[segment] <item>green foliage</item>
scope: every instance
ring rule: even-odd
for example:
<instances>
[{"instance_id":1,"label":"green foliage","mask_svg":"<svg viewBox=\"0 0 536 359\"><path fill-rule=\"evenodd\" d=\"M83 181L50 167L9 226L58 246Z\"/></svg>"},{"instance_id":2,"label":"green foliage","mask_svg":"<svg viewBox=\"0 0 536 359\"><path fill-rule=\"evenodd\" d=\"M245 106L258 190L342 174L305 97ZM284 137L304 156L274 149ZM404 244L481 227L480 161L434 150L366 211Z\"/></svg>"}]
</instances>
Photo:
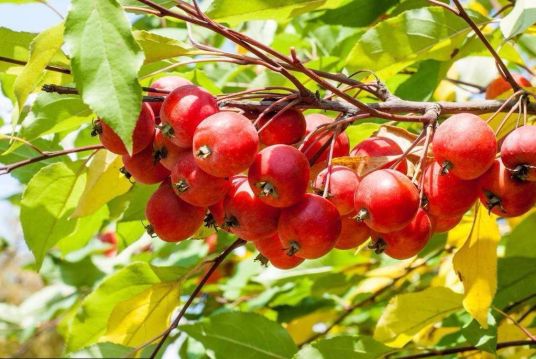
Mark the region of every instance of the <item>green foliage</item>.
<instances>
[{"instance_id":1,"label":"green foliage","mask_svg":"<svg viewBox=\"0 0 536 359\"><path fill-rule=\"evenodd\" d=\"M143 52L131 33L129 25L117 1L99 0L74 0L65 24L65 41L71 60L74 78L83 100L96 114L107 122L121 138L129 149L132 144L131 135L140 112L141 90L137 77L138 72L143 62Z\"/></svg>"},{"instance_id":2,"label":"green foliage","mask_svg":"<svg viewBox=\"0 0 536 359\"><path fill-rule=\"evenodd\" d=\"M451 59L453 50L460 46L470 31L469 26L461 19L443 8L422 8L404 12L397 16L381 22L364 33L354 46L346 61L347 65L352 69L367 69L372 70L383 76L389 76L418 61L430 59L441 61L447 61ZM480 16L475 19L479 25L484 23L488 20Z\"/></svg>"},{"instance_id":3,"label":"green foliage","mask_svg":"<svg viewBox=\"0 0 536 359\"><path fill-rule=\"evenodd\" d=\"M498 311L504 311L534 334L536 214L534 210L523 217L499 221L482 207L477 213L470 211L453 231L435 235L421 253L409 261L397 261L367 249L367 244L352 250L334 250L320 259L306 261L295 269L284 271L255 262L257 251L251 242L229 255L194 300L176 331L172 331L159 354L184 358L287 358L291 359L380 358L467 346L498 356L534 357L534 348L512 348L510 352L496 351L497 343L527 337ZM148 357L156 345L148 341L163 333L200 281L215 257L237 238L224 231L203 227L188 240L172 244L148 237L144 206L159 185L130 184L120 173L121 157L101 149L48 158L11 171L11 180L0 178L4 230L0 242L0 357L22 356L76 357ZM216 61L180 64L220 56L217 51L254 56L243 47L203 27L143 12L151 7L136 0L73 0L65 21L37 34L0 27L0 87L11 112L1 108L0 164L13 164L58 151L100 143L98 137L91 137L93 119L103 118L130 148L142 97L141 86L149 86L157 77L181 76L219 96L257 88L276 86L296 87L286 77L260 66ZM491 54L462 18L426 0L214 0L199 2L210 17L290 57L292 47L300 59L311 69L343 74L372 86L378 78L399 99L419 101L469 101L483 98L477 89L457 84L456 79L486 87L496 69L479 65ZM462 3L511 71L529 76L524 66L534 70L536 53L535 8L530 0L519 0L496 16L491 16L510 1L475 0ZM420 123L396 123L369 117L345 128L351 147L379 132L407 146L422 128ZM333 95L299 71L292 72L305 87L321 97ZM44 84L75 87L79 94L45 93L39 89ZM365 103L379 101L369 93L331 82ZM16 237L16 217L19 210L22 234L35 262L29 261ZM174 0L154 0L158 5L183 14ZM197 42L218 49L207 54L189 43L189 34ZM103 233L114 233L118 244L103 243ZM0 0L1 4L43 3L30 0ZM409 156L414 165L423 148L419 145ZM216 250L204 239L213 233L217 236ZM59 66L59 72L45 66Z\"/></svg>"},{"instance_id":4,"label":"green foliage","mask_svg":"<svg viewBox=\"0 0 536 359\"><path fill-rule=\"evenodd\" d=\"M68 163L60 162L44 167L32 178L23 194L21 202L21 212L20 216L26 242L35 256L37 269L40 268L46 252L56 244L59 240L73 232L76 227L76 221L69 219L70 214L77 204L85 179L82 175L85 167L80 162Z\"/></svg>"},{"instance_id":5,"label":"green foliage","mask_svg":"<svg viewBox=\"0 0 536 359\"><path fill-rule=\"evenodd\" d=\"M340 358L363 359L369 359L384 358L386 354L392 351L392 349L377 341L370 337L364 336L341 336L328 339L320 340L304 347L295 355L294 359L321 359Z\"/></svg>"},{"instance_id":6,"label":"green foliage","mask_svg":"<svg viewBox=\"0 0 536 359\"><path fill-rule=\"evenodd\" d=\"M246 357L265 358L290 358L297 352L297 348L287 332L276 323L271 321L260 315L249 313L232 312L218 314L191 325L184 325L179 328L195 339L199 341L208 349L218 353L218 357L223 359L228 358Z\"/></svg>"}]
</instances>

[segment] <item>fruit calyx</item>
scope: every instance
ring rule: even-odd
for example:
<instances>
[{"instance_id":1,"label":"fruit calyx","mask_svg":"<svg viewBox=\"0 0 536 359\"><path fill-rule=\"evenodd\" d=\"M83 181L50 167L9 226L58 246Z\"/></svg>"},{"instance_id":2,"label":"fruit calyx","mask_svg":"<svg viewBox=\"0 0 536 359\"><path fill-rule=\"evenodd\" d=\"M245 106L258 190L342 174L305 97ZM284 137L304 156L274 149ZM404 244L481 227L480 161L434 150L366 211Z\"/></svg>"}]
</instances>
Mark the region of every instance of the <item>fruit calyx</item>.
<instances>
[{"instance_id":1,"label":"fruit calyx","mask_svg":"<svg viewBox=\"0 0 536 359\"><path fill-rule=\"evenodd\" d=\"M174 137L174 130L172 126L168 124L164 124L159 127L162 134L169 138Z\"/></svg>"},{"instance_id":2,"label":"fruit calyx","mask_svg":"<svg viewBox=\"0 0 536 359\"><path fill-rule=\"evenodd\" d=\"M130 180L132 176L127 170L124 166L120 168L119 171L121 173L129 180Z\"/></svg>"},{"instance_id":3,"label":"fruit calyx","mask_svg":"<svg viewBox=\"0 0 536 359\"><path fill-rule=\"evenodd\" d=\"M238 219L235 216L231 216L229 217L225 217L223 224L224 229L225 228L229 228L236 227L239 225Z\"/></svg>"},{"instance_id":4,"label":"fruit calyx","mask_svg":"<svg viewBox=\"0 0 536 359\"><path fill-rule=\"evenodd\" d=\"M208 228L212 228L217 229L217 224L213 214L209 212L209 213L206 214L204 219L203 222L204 226Z\"/></svg>"},{"instance_id":5,"label":"fruit calyx","mask_svg":"<svg viewBox=\"0 0 536 359\"><path fill-rule=\"evenodd\" d=\"M270 183L265 181L260 181L262 182L258 182L254 185L258 188L261 189L260 196L269 196L277 198L278 194L274 186Z\"/></svg>"},{"instance_id":6,"label":"fruit calyx","mask_svg":"<svg viewBox=\"0 0 536 359\"><path fill-rule=\"evenodd\" d=\"M102 126L99 120L93 122L91 133L90 133L92 137L95 137L102 134L103 132Z\"/></svg>"},{"instance_id":7,"label":"fruit calyx","mask_svg":"<svg viewBox=\"0 0 536 359\"><path fill-rule=\"evenodd\" d=\"M153 238L157 237L154 231L153 225L149 224L145 226L145 229L148 235L152 238Z\"/></svg>"},{"instance_id":8,"label":"fruit calyx","mask_svg":"<svg viewBox=\"0 0 536 359\"><path fill-rule=\"evenodd\" d=\"M374 241L372 241L368 244L368 248L372 250L377 254L380 254L384 252L387 245L387 243L381 238L379 238Z\"/></svg>"},{"instance_id":9,"label":"fruit calyx","mask_svg":"<svg viewBox=\"0 0 536 359\"><path fill-rule=\"evenodd\" d=\"M208 158L212 153L211 149L206 145L204 145L200 147L196 153L196 157L204 159Z\"/></svg>"},{"instance_id":10,"label":"fruit calyx","mask_svg":"<svg viewBox=\"0 0 536 359\"><path fill-rule=\"evenodd\" d=\"M259 253L255 258L254 261L256 261L260 262L261 265L265 267L269 267L268 266L269 261L268 258L263 255Z\"/></svg>"},{"instance_id":11,"label":"fruit calyx","mask_svg":"<svg viewBox=\"0 0 536 359\"><path fill-rule=\"evenodd\" d=\"M485 191L486 203L486 207L488 210L488 214L491 214L492 210L496 207L500 208L501 212L505 212L501 199L498 197L493 193L489 191Z\"/></svg>"},{"instance_id":12,"label":"fruit calyx","mask_svg":"<svg viewBox=\"0 0 536 359\"><path fill-rule=\"evenodd\" d=\"M367 209L363 208L361 208L358 212L356 216L352 218L354 218L357 222L363 222L364 220L369 218L369 213Z\"/></svg>"},{"instance_id":13,"label":"fruit calyx","mask_svg":"<svg viewBox=\"0 0 536 359\"><path fill-rule=\"evenodd\" d=\"M450 161L446 160L441 164L441 168L440 175L444 175L448 174L453 167L453 165Z\"/></svg>"},{"instance_id":14,"label":"fruit calyx","mask_svg":"<svg viewBox=\"0 0 536 359\"><path fill-rule=\"evenodd\" d=\"M183 179L182 179L179 181L174 185L176 189L179 193L183 193L187 191L190 187L188 183Z\"/></svg>"},{"instance_id":15,"label":"fruit calyx","mask_svg":"<svg viewBox=\"0 0 536 359\"><path fill-rule=\"evenodd\" d=\"M525 181L527 178L530 170L532 166L531 166L523 164L516 166L514 169L510 170L512 177L512 179L520 181Z\"/></svg>"},{"instance_id":16,"label":"fruit calyx","mask_svg":"<svg viewBox=\"0 0 536 359\"><path fill-rule=\"evenodd\" d=\"M292 256L296 254L299 251L300 247L299 243L296 241L290 241L289 244L290 245L288 249L287 247L286 253L288 256Z\"/></svg>"}]
</instances>

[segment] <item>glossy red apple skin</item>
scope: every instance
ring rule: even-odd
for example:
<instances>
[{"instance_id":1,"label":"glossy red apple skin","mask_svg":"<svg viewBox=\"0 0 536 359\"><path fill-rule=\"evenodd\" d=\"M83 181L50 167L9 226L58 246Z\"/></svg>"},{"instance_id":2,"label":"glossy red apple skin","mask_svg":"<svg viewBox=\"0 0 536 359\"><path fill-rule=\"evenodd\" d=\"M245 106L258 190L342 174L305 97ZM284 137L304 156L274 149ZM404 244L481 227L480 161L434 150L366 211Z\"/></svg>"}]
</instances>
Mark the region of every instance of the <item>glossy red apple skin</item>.
<instances>
[{"instance_id":1,"label":"glossy red apple skin","mask_svg":"<svg viewBox=\"0 0 536 359\"><path fill-rule=\"evenodd\" d=\"M150 146L142 151L132 156L124 155L122 158L126 171L134 178L136 182L147 184L155 184L161 182L170 176L170 171L168 170L157 161L154 158L152 146Z\"/></svg>"},{"instance_id":2,"label":"glossy red apple skin","mask_svg":"<svg viewBox=\"0 0 536 359\"><path fill-rule=\"evenodd\" d=\"M291 109L277 115L274 120L274 116L268 116L264 117L260 120L258 125L260 142L265 145L270 146L268 145L282 144L291 145L296 143L304 137L306 130L306 124L304 115L298 110ZM270 123L265 128L265 126L270 120Z\"/></svg>"},{"instance_id":3,"label":"glossy red apple skin","mask_svg":"<svg viewBox=\"0 0 536 359\"><path fill-rule=\"evenodd\" d=\"M302 199L307 189L308 185L310 170L308 161L304 154L292 146L286 145L274 145L265 148L257 154L248 171L248 181L255 194L265 203L273 207L282 208L292 206Z\"/></svg>"},{"instance_id":4,"label":"glossy red apple skin","mask_svg":"<svg viewBox=\"0 0 536 359\"><path fill-rule=\"evenodd\" d=\"M354 219L355 214L351 215L341 216L341 232L335 244L335 248L343 250L349 249L356 248L362 244L367 241L371 234L370 228L363 222L358 222Z\"/></svg>"},{"instance_id":5,"label":"glossy red apple skin","mask_svg":"<svg viewBox=\"0 0 536 359\"><path fill-rule=\"evenodd\" d=\"M419 210L416 215L408 225L399 231L383 234L374 233L372 237L374 242L381 240L385 242L384 253L395 259L401 259L399 260L410 258L418 254L426 245L430 239L432 234L432 225L428 216L424 210L420 209Z\"/></svg>"},{"instance_id":6,"label":"glossy red apple skin","mask_svg":"<svg viewBox=\"0 0 536 359\"><path fill-rule=\"evenodd\" d=\"M175 195L169 181L164 181L158 189L153 194L147 203L145 211L145 215L151 226L151 230L161 239L168 242L176 242L184 240L192 236L202 226L205 215L206 209L201 207L195 207L185 202Z\"/></svg>"},{"instance_id":7,"label":"glossy red apple skin","mask_svg":"<svg viewBox=\"0 0 536 359\"><path fill-rule=\"evenodd\" d=\"M302 263L305 260L296 256L288 255L286 250L283 246L278 235L275 235L259 239L253 242L255 246L259 252L261 254L275 267L279 269L290 269L295 267Z\"/></svg>"},{"instance_id":8,"label":"glossy red apple skin","mask_svg":"<svg viewBox=\"0 0 536 359\"><path fill-rule=\"evenodd\" d=\"M478 178L490 168L495 158L497 151L497 143L495 135L490 126L478 116L467 113L461 113L452 116L447 119L437 128L433 141L433 151L436 161L444 167L447 163L451 167L447 170L461 179L468 180Z\"/></svg>"},{"instance_id":9,"label":"glossy red apple skin","mask_svg":"<svg viewBox=\"0 0 536 359\"><path fill-rule=\"evenodd\" d=\"M331 201L335 205L341 216L347 215L354 212L354 195L360 181L354 171L344 166L335 165L331 167L331 172L327 199ZM327 175L330 172L328 167L319 173L313 185L317 194L322 195L326 186Z\"/></svg>"},{"instance_id":10,"label":"glossy red apple skin","mask_svg":"<svg viewBox=\"0 0 536 359\"><path fill-rule=\"evenodd\" d=\"M370 173L362 179L357 189L354 200L355 209L357 213L365 212L364 221L368 227L375 232L386 233L400 230L410 223L416 214L419 207L419 192L413 183L404 175L396 170L388 169L382 169Z\"/></svg>"},{"instance_id":11,"label":"glossy red apple skin","mask_svg":"<svg viewBox=\"0 0 536 359\"><path fill-rule=\"evenodd\" d=\"M515 179L506 168L500 159L496 159L492 166L479 180L479 195L481 203L485 205L490 211L499 216L504 217L517 217L529 211L536 203L536 182L522 181Z\"/></svg>"},{"instance_id":12,"label":"glossy red apple skin","mask_svg":"<svg viewBox=\"0 0 536 359\"><path fill-rule=\"evenodd\" d=\"M206 207L213 205L223 200L226 194L231 189L231 182L226 178L215 177L201 170L197 164L192 153L188 151L180 156L171 174L171 179L174 190L179 197L185 201L195 206Z\"/></svg>"},{"instance_id":13,"label":"glossy red apple skin","mask_svg":"<svg viewBox=\"0 0 536 359\"><path fill-rule=\"evenodd\" d=\"M253 241L265 237L274 235L277 231L278 221L280 214L280 209L272 207L262 202L253 192L247 181L237 181L228 193L224 201L225 223L226 229L237 236L243 239Z\"/></svg>"},{"instance_id":14,"label":"glossy red apple skin","mask_svg":"<svg viewBox=\"0 0 536 359\"><path fill-rule=\"evenodd\" d=\"M521 179L528 181L536 182L536 126L530 126L526 125L516 129L506 136L501 146L501 159L505 166L513 173L518 169L518 166L524 166L524 173L521 173L517 176Z\"/></svg>"},{"instance_id":15,"label":"glossy red apple skin","mask_svg":"<svg viewBox=\"0 0 536 359\"><path fill-rule=\"evenodd\" d=\"M318 154L326 142L330 141L331 133L324 136L324 134L316 134L309 138L303 145L303 152L311 162L311 165L327 160L329 155L330 150L329 145L321 153L318 157ZM306 122L306 135L310 134L320 126L325 124L332 123L333 119L327 116L320 114L309 114L305 116ZM349 139L346 133L342 132L337 137L334 146L333 157L349 156Z\"/></svg>"},{"instance_id":16,"label":"glossy red apple skin","mask_svg":"<svg viewBox=\"0 0 536 359\"><path fill-rule=\"evenodd\" d=\"M341 231L341 220L338 212L335 206L323 197L313 194L307 193L301 201L292 207L284 208L281 212L278 227L278 233L284 248L288 249L288 253L306 259L313 259L322 257L330 251L335 245Z\"/></svg>"},{"instance_id":17,"label":"glossy red apple skin","mask_svg":"<svg viewBox=\"0 0 536 359\"><path fill-rule=\"evenodd\" d=\"M375 136L367 139L361 142L352 149L350 156L358 157L362 156L376 158L391 156L402 155L404 150L393 140L387 137ZM397 170L405 174L407 173L407 162L404 158L395 168ZM393 159L395 160L389 161L379 168L386 169L391 167L398 159Z\"/></svg>"},{"instance_id":18,"label":"glossy red apple skin","mask_svg":"<svg viewBox=\"0 0 536 359\"><path fill-rule=\"evenodd\" d=\"M143 103L141 109L137 122L132 135L132 144L133 142L132 154L136 154L142 151L152 143L154 137L155 127L155 118L152 109L147 103ZM111 152L121 155L128 155L128 151L120 137L115 133L113 129L106 124L105 120L98 120L97 125L98 131L96 131L102 144Z\"/></svg>"},{"instance_id":19,"label":"glossy red apple skin","mask_svg":"<svg viewBox=\"0 0 536 359\"><path fill-rule=\"evenodd\" d=\"M172 129L171 141L180 147L187 148L191 148L194 133L199 124L208 117L218 112L219 110L215 97L200 87L193 85L184 85L172 91L166 98L162 104L160 112L160 118L163 125L169 125Z\"/></svg>"},{"instance_id":20,"label":"glossy red apple skin","mask_svg":"<svg viewBox=\"0 0 536 359\"><path fill-rule=\"evenodd\" d=\"M257 132L251 121L244 116L234 112L226 111L222 111L206 118L198 127L195 133L193 143L193 153L200 168L211 175L218 177L230 177L247 170L254 160L258 150L259 140Z\"/></svg>"},{"instance_id":21,"label":"glossy red apple skin","mask_svg":"<svg viewBox=\"0 0 536 359\"><path fill-rule=\"evenodd\" d=\"M150 87L154 89L170 92L179 87L187 85L193 85L190 81L178 76L166 76L158 79L152 83L151 83ZM160 123L160 110L162 106L162 102L149 102L148 104L150 105L154 113L158 118L157 123ZM167 95L160 92L148 92L148 96L161 96L166 97Z\"/></svg>"}]
</instances>

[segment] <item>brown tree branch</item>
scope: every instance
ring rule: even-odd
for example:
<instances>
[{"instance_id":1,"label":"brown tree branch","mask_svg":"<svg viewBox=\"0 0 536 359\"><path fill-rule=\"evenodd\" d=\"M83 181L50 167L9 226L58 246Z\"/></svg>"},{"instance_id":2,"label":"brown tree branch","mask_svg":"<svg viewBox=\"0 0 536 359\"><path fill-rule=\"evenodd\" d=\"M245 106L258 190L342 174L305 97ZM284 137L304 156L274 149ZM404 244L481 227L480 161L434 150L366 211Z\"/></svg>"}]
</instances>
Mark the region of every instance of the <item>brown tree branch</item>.
<instances>
[{"instance_id":1,"label":"brown tree branch","mask_svg":"<svg viewBox=\"0 0 536 359\"><path fill-rule=\"evenodd\" d=\"M403 356L396 356L390 355L389 358L396 359L414 359L431 357L438 356L444 356L452 354L461 353L470 351L474 351L481 350L473 346L464 346L466 347L451 348L439 350L431 349L427 350L427 352L418 354ZM516 341L513 341L498 343L495 350L498 350L509 347L528 346L532 347L536 346L536 342L528 340L520 340Z\"/></svg>"},{"instance_id":2,"label":"brown tree branch","mask_svg":"<svg viewBox=\"0 0 536 359\"><path fill-rule=\"evenodd\" d=\"M480 29L467 13L459 0L453 0L454 3L458 11L458 16L465 20L466 22L472 29L490 53L495 60L500 71L502 76L506 79L511 86L515 93L516 92L522 89L517 83L501 58L487 39Z\"/></svg>"},{"instance_id":3,"label":"brown tree branch","mask_svg":"<svg viewBox=\"0 0 536 359\"><path fill-rule=\"evenodd\" d=\"M14 163L0 167L0 175L7 174L18 168L38 162L43 161L48 159L65 155L72 153L82 152L86 151L97 150L105 147L101 145L91 145L87 146L69 149L56 151L45 151L42 155L31 158Z\"/></svg>"},{"instance_id":4,"label":"brown tree branch","mask_svg":"<svg viewBox=\"0 0 536 359\"><path fill-rule=\"evenodd\" d=\"M169 336L172 330L176 328L195 298L196 298L212 274L219 266L230 253L235 249L245 244L247 242L240 238L236 240L219 255L213 260L212 264L206 273L190 295L186 302L177 316L168 328L163 334L159 342L150 357L151 359L155 358L165 341Z\"/></svg>"}]
</instances>

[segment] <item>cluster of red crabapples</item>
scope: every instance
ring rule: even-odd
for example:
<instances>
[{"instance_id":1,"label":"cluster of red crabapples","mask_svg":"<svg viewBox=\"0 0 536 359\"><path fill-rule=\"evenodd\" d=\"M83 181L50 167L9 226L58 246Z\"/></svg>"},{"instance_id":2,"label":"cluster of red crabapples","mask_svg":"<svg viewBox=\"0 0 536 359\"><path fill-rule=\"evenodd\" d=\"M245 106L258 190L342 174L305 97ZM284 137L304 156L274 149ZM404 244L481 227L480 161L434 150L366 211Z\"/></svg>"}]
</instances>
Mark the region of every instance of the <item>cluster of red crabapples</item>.
<instances>
[{"instance_id":1,"label":"cluster of red crabapples","mask_svg":"<svg viewBox=\"0 0 536 359\"><path fill-rule=\"evenodd\" d=\"M230 111L221 111L214 97L203 89L179 77L165 77L153 83L152 88L170 92L162 102L143 103L133 135L133 150L130 156L122 141L103 120L97 121L94 131L108 150L123 156L124 174L143 184L161 184L148 201L145 213L149 222L148 231L166 242L177 242L190 238L203 225L214 225L254 244L262 256L278 268L289 269L306 260L322 257L334 248L343 249L357 248L371 237L370 247L398 259L410 258L420 252L434 233L447 231L455 226L478 199L492 212L503 217L517 216L529 210L536 202L536 126L523 126L510 133L503 142L497 159L497 140L491 128L478 116L464 113L451 116L438 127L432 145L435 161L427 164L421 178L422 192L407 175L408 163L400 146L390 138L377 136L366 139L350 151L348 136L343 132L339 133L330 146L331 140L312 131L334 120L322 114L304 115L295 108L267 116L254 123L256 116ZM371 157L394 156L398 158L361 177L348 167L326 165L330 151L333 157L350 156Z\"/></svg>"}]
</instances>

